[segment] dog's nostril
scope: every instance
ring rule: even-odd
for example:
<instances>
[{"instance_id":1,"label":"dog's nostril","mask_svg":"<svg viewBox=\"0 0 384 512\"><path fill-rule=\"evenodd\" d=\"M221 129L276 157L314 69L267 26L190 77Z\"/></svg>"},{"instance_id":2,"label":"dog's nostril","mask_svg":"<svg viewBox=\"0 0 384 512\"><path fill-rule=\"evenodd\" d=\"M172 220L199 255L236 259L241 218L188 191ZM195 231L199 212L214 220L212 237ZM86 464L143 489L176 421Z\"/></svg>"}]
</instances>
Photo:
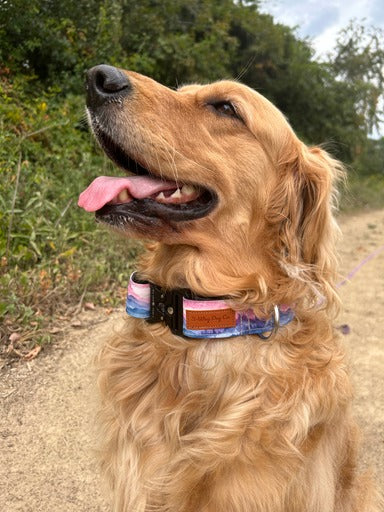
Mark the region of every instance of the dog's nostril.
<instances>
[{"instance_id":1,"label":"dog's nostril","mask_svg":"<svg viewBox=\"0 0 384 512\"><path fill-rule=\"evenodd\" d=\"M102 65L96 70L95 77L95 84L98 89L106 93L114 93L122 90L130 86L127 76L123 72L116 68L109 66Z\"/></svg>"},{"instance_id":2,"label":"dog's nostril","mask_svg":"<svg viewBox=\"0 0 384 512\"><path fill-rule=\"evenodd\" d=\"M127 75L119 69L108 65L100 65L92 68L87 72L87 102L88 106L97 106L113 98L120 98L127 95L131 90L131 84Z\"/></svg>"}]
</instances>

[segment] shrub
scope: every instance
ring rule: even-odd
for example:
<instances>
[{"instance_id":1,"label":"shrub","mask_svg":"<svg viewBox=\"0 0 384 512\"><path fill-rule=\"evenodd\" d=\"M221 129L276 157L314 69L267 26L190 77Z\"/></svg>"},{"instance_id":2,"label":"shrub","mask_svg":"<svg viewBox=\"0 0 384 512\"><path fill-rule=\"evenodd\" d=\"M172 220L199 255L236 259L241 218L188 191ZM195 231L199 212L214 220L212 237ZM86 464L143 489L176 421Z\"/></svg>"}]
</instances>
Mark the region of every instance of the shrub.
<instances>
[{"instance_id":1,"label":"shrub","mask_svg":"<svg viewBox=\"0 0 384 512\"><path fill-rule=\"evenodd\" d=\"M85 295L96 302L113 304L128 279L131 264L140 246L132 242L111 238L111 234L97 228L93 217L77 207L77 196L97 175L117 172L95 146L84 119L83 96L62 96L60 90L53 88L42 90L33 79L22 81L2 77L0 84L1 101L0 106L0 247L1 261L0 287L1 295L0 304L1 342L4 350L12 331L22 331L26 347L48 339L46 327L53 316L64 313Z\"/></svg>"}]
</instances>

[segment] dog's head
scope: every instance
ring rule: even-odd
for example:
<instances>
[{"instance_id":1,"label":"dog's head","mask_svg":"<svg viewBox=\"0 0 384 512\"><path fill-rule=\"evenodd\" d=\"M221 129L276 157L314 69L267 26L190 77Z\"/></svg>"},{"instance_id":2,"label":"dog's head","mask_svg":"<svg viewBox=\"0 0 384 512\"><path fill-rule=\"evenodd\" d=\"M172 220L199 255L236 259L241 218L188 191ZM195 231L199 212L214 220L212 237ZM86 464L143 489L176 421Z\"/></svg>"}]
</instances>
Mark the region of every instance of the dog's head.
<instances>
[{"instance_id":1,"label":"dog's head","mask_svg":"<svg viewBox=\"0 0 384 512\"><path fill-rule=\"evenodd\" d=\"M290 282L301 283L303 290L309 281L325 295L332 284L333 255L331 206L334 180L341 172L341 166L322 150L305 146L296 136L281 112L260 94L237 82L223 81L204 86L193 85L171 90L147 77L108 66L103 65L90 69L87 80L87 109L94 134L107 155L129 175L121 178L98 177L81 196L79 204L87 210L96 212L97 219L131 236L146 238L162 242L162 264L156 263L157 280L167 281L192 286L196 291L210 294L257 289L257 297L268 294L286 301L293 296L297 301L297 291L289 293Z\"/></svg>"}]
</instances>

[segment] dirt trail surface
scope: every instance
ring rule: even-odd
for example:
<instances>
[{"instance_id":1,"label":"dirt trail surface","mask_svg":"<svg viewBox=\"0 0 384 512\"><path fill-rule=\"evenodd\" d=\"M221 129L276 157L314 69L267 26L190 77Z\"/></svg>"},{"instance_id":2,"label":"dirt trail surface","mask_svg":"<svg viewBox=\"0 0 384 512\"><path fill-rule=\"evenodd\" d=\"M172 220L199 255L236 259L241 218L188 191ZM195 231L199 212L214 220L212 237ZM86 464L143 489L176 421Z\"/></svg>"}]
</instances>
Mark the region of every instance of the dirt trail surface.
<instances>
[{"instance_id":1,"label":"dirt trail surface","mask_svg":"<svg viewBox=\"0 0 384 512\"><path fill-rule=\"evenodd\" d=\"M0 510L4 512L108 512L108 507L102 502L99 477L92 449L95 401L92 359L101 341L122 319L122 312L107 316L104 311L89 312L81 318L84 328L69 329L65 341L31 362L10 370L3 370L0 378ZM384 251L358 271L349 284L340 287L345 309L338 322L349 326L351 333L344 336L350 353L356 392L355 410L365 438L362 460L363 466L374 466L380 487L384 487ZM340 219L345 237L340 245L343 271L347 274L369 255L384 244L384 210L350 216Z\"/></svg>"}]
</instances>

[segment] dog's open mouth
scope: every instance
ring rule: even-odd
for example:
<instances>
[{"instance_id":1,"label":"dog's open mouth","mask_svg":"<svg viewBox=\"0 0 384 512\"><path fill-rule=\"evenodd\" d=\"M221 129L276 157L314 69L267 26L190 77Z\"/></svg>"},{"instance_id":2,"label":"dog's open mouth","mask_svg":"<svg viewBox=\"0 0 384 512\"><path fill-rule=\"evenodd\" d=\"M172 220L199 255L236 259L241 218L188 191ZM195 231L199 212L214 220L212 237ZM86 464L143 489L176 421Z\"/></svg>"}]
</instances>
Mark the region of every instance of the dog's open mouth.
<instances>
[{"instance_id":1,"label":"dog's open mouth","mask_svg":"<svg viewBox=\"0 0 384 512\"><path fill-rule=\"evenodd\" d=\"M217 201L217 197L215 193L206 188L191 182L185 183L160 178L133 159L127 154L107 136L98 133L98 139L107 155L120 167L133 174L133 176L123 177L111 177L101 176L95 179L85 191L80 194L78 205L87 211L96 213L96 218L107 223L120 225L125 221L136 221L146 224L150 224L159 219L168 222L176 222L194 220L206 216L214 207Z\"/></svg>"}]
</instances>

